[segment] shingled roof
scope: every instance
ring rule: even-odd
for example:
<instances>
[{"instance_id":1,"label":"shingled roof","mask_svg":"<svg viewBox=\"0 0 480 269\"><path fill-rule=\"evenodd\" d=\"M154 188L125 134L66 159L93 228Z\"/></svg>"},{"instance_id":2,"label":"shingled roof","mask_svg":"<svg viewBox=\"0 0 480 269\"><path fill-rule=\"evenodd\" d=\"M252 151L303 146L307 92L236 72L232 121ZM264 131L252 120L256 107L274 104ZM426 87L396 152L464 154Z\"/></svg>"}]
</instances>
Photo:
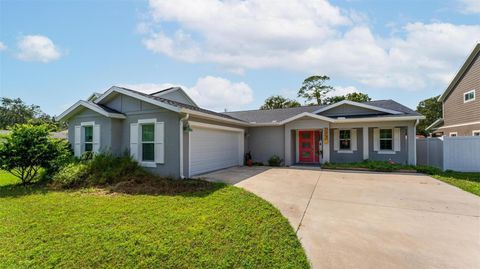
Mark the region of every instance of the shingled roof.
<instances>
[{"instance_id":1,"label":"shingled roof","mask_svg":"<svg viewBox=\"0 0 480 269\"><path fill-rule=\"evenodd\" d=\"M129 91L142 96L148 98L179 108L183 108L208 114L221 117L228 119L239 121L243 121L242 120L223 113L220 113L209 110L183 103L167 99L161 97L155 96L137 91L130 89L122 87L116 87L121 89Z\"/></svg>"},{"instance_id":2,"label":"shingled roof","mask_svg":"<svg viewBox=\"0 0 480 269\"><path fill-rule=\"evenodd\" d=\"M241 111L227 112L223 113L246 122L264 123L279 122L305 112L312 113L322 108L328 107L325 105L317 105L315 106L306 106L291 108L264 110L253 110ZM415 111L392 100L377 100L361 103L368 105L384 109L387 109L401 112L401 114L383 114L361 115L361 117L387 117L396 116L394 117L403 116L422 116ZM346 116L342 115L341 117L350 118L360 117L357 115L348 115Z\"/></svg>"}]
</instances>

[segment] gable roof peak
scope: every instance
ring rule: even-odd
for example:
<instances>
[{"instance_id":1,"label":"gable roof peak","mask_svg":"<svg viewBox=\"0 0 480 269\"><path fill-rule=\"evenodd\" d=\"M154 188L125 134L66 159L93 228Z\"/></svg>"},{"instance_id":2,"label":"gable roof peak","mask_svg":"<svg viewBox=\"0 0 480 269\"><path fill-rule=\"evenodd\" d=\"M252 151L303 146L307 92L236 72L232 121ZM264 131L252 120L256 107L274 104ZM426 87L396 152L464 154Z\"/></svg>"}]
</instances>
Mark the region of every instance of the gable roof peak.
<instances>
[{"instance_id":1,"label":"gable roof peak","mask_svg":"<svg viewBox=\"0 0 480 269\"><path fill-rule=\"evenodd\" d=\"M438 100L439 101L443 102L458 83L477 57L480 53L480 41L477 41L472 51L469 55L464 63L457 72L445 90L440 96Z\"/></svg>"}]
</instances>

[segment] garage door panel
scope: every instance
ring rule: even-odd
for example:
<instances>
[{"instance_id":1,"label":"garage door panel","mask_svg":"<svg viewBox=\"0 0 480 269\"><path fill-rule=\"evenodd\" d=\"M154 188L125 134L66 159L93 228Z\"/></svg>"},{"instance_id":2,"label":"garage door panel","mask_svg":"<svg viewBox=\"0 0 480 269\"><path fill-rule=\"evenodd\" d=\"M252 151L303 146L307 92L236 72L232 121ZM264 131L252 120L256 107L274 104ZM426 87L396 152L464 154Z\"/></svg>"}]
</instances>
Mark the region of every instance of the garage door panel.
<instances>
[{"instance_id":1,"label":"garage door panel","mask_svg":"<svg viewBox=\"0 0 480 269\"><path fill-rule=\"evenodd\" d=\"M240 160L239 159L241 155L239 145L239 139L241 139L241 133L239 132L202 128L193 128L193 132L191 132L191 156L190 163L191 175L194 175L225 168L238 165Z\"/></svg>"}]
</instances>

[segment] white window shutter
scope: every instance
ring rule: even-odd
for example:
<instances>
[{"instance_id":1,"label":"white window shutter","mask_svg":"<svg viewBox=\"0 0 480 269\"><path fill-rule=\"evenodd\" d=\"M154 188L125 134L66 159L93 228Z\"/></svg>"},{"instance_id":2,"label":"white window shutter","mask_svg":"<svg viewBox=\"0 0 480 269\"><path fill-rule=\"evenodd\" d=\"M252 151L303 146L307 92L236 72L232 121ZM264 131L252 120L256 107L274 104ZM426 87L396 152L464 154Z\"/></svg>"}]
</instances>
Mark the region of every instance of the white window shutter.
<instances>
[{"instance_id":1,"label":"white window shutter","mask_svg":"<svg viewBox=\"0 0 480 269\"><path fill-rule=\"evenodd\" d=\"M138 161L139 160L138 156L139 150L139 133L138 124L136 123L131 123L130 126L130 153L133 158L134 159Z\"/></svg>"},{"instance_id":2,"label":"white window shutter","mask_svg":"<svg viewBox=\"0 0 480 269\"><path fill-rule=\"evenodd\" d=\"M162 122L157 122L155 125L155 147L154 145L155 151L155 163L164 163L164 123Z\"/></svg>"},{"instance_id":3,"label":"white window shutter","mask_svg":"<svg viewBox=\"0 0 480 269\"><path fill-rule=\"evenodd\" d=\"M393 143L394 147L394 151L401 151L401 135L400 128L394 128L393 137L394 139Z\"/></svg>"},{"instance_id":4,"label":"white window shutter","mask_svg":"<svg viewBox=\"0 0 480 269\"><path fill-rule=\"evenodd\" d=\"M95 153L99 153L100 149L100 124L99 126L98 124L93 126L93 152Z\"/></svg>"},{"instance_id":5,"label":"white window shutter","mask_svg":"<svg viewBox=\"0 0 480 269\"><path fill-rule=\"evenodd\" d=\"M76 157L80 157L81 155L81 126L75 126L74 137L74 154Z\"/></svg>"},{"instance_id":6,"label":"white window shutter","mask_svg":"<svg viewBox=\"0 0 480 269\"><path fill-rule=\"evenodd\" d=\"M351 129L351 148L353 151L357 151L357 130L355 129Z\"/></svg>"},{"instance_id":7,"label":"white window shutter","mask_svg":"<svg viewBox=\"0 0 480 269\"><path fill-rule=\"evenodd\" d=\"M334 135L334 151L338 151L339 149L339 129L334 129L333 133Z\"/></svg>"},{"instance_id":8,"label":"white window shutter","mask_svg":"<svg viewBox=\"0 0 480 269\"><path fill-rule=\"evenodd\" d=\"M379 151L380 149L380 129L378 128L374 128L373 131L373 147L374 151Z\"/></svg>"}]
</instances>

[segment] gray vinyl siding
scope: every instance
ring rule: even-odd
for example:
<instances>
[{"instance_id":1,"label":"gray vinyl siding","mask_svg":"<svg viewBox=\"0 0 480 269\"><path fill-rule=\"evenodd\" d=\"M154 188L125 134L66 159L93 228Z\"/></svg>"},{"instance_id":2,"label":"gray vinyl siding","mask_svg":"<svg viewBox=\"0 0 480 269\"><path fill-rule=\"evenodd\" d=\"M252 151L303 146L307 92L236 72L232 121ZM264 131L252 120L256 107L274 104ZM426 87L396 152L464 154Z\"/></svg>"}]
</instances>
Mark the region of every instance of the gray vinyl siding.
<instances>
[{"instance_id":1,"label":"gray vinyl siding","mask_svg":"<svg viewBox=\"0 0 480 269\"><path fill-rule=\"evenodd\" d=\"M80 126L82 122L94 122L100 126L100 152L109 151L112 149L112 136L111 127L112 129L111 119L91 110L85 109L72 118L68 122L68 140L71 145L73 151L75 131L75 126ZM81 153L85 152L84 151L84 137L81 137Z\"/></svg>"},{"instance_id":2,"label":"gray vinyl siding","mask_svg":"<svg viewBox=\"0 0 480 269\"><path fill-rule=\"evenodd\" d=\"M113 154L118 155L124 154L126 149L122 147L123 139L123 124L124 120L118 119L111 119L111 146L110 150Z\"/></svg>"},{"instance_id":3,"label":"gray vinyl siding","mask_svg":"<svg viewBox=\"0 0 480 269\"><path fill-rule=\"evenodd\" d=\"M346 163L359 162L363 161L363 136L362 129L359 129L353 128L357 130L357 150L352 152L353 153L340 153L334 150L334 140L333 142L334 137L333 130L335 129L330 129L330 140L331 138L330 147L330 162L335 163Z\"/></svg>"},{"instance_id":4,"label":"gray vinyl siding","mask_svg":"<svg viewBox=\"0 0 480 269\"><path fill-rule=\"evenodd\" d=\"M100 124L100 151L109 151L117 155L130 151L130 123L137 123L139 119L155 119L159 122L164 122L165 130L165 155L164 164L157 164L156 168L144 168L148 171L161 176L171 177L176 178L180 177L179 128L180 114L166 110L145 102L126 96L118 95L106 104L109 107L125 114L128 119L111 119L101 115L93 111L86 109L73 117L69 121L69 142L73 145L74 141L75 125L80 125L82 122L95 121L96 124Z\"/></svg>"},{"instance_id":5,"label":"gray vinyl siding","mask_svg":"<svg viewBox=\"0 0 480 269\"><path fill-rule=\"evenodd\" d=\"M177 91L170 92L166 94L160 95L156 95L158 96L165 99L171 100L182 103L191 105L196 106L196 105L189 100L182 92L177 90Z\"/></svg>"},{"instance_id":6,"label":"gray vinyl siding","mask_svg":"<svg viewBox=\"0 0 480 269\"><path fill-rule=\"evenodd\" d=\"M401 145L400 151L395 153L396 154L380 154L377 152L373 150L373 129L375 128L369 128L368 132L369 134L369 158L370 160L379 161L387 161L391 160L397 163L406 164L408 164L408 152L407 137L406 139L407 133L407 128L405 127L401 127L400 134L401 132L401 137L400 141Z\"/></svg>"},{"instance_id":7,"label":"gray vinyl siding","mask_svg":"<svg viewBox=\"0 0 480 269\"><path fill-rule=\"evenodd\" d=\"M346 104L344 104L328 110L319 113L320 115L327 116L342 116L361 115L376 115L385 114L384 112L358 107Z\"/></svg>"},{"instance_id":8,"label":"gray vinyl siding","mask_svg":"<svg viewBox=\"0 0 480 269\"><path fill-rule=\"evenodd\" d=\"M247 136L248 138L248 151L250 151L252 155L252 159L255 161L260 162L267 164L268 163L268 159L274 155L276 155L285 160L285 135L283 126L277 126L275 127L261 127L249 128Z\"/></svg>"}]
</instances>

